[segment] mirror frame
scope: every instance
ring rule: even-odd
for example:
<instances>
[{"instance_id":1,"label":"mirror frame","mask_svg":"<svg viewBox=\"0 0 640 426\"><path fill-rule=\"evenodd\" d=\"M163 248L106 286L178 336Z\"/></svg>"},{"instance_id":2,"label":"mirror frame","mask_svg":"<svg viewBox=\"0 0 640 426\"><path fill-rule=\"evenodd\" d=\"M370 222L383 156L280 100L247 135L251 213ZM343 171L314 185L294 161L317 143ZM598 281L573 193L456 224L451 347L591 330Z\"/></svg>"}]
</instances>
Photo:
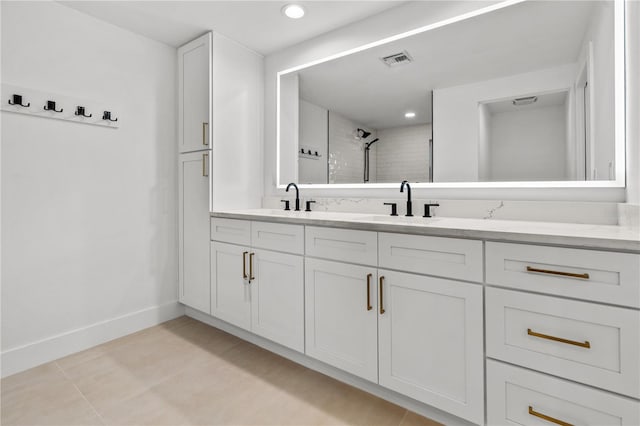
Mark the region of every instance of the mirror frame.
<instances>
[{"instance_id":1,"label":"mirror frame","mask_svg":"<svg viewBox=\"0 0 640 426\"><path fill-rule=\"evenodd\" d=\"M625 0L614 0L614 106L615 180L567 181L532 181L510 182L421 182L412 183L412 188L622 188L626 187L625 146L626 142L625 45ZM277 72L276 82L276 180L278 189L284 189L287 183L281 182L281 151L280 146L281 128L281 96L280 92L282 76L316 65L389 43L488 13L530 0L508 0L450 18L379 40L326 57ZM300 188L327 189L373 189L396 188L398 183L351 183L349 184L299 184Z\"/></svg>"}]
</instances>

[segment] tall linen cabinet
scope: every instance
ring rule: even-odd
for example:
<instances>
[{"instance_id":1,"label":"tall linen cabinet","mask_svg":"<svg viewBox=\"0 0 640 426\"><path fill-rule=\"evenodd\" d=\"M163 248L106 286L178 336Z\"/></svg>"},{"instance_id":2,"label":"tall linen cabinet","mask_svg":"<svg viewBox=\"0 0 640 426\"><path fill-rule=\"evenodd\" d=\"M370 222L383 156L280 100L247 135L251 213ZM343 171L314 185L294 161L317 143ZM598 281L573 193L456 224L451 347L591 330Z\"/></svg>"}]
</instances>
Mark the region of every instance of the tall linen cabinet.
<instances>
[{"instance_id":1,"label":"tall linen cabinet","mask_svg":"<svg viewBox=\"0 0 640 426\"><path fill-rule=\"evenodd\" d=\"M262 192L262 130L263 86L263 57L232 40L218 34L209 32L182 46L177 50L179 105L178 111L179 241L179 302L210 315L210 264L209 214L211 209L250 208L260 207Z\"/></svg>"}]
</instances>

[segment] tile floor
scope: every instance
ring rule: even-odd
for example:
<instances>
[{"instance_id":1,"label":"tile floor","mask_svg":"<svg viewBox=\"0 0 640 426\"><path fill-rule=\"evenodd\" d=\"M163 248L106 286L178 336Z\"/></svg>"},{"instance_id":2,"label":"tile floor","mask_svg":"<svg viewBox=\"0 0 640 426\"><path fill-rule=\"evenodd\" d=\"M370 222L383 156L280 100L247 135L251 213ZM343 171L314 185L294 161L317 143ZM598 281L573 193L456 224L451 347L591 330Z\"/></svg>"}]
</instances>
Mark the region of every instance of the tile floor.
<instances>
[{"instance_id":1,"label":"tile floor","mask_svg":"<svg viewBox=\"0 0 640 426\"><path fill-rule=\"evenodd\" d=\"M435 422L292 362L214 328L187 317L182 317L3 379L1 383L1 425L185 425L327 425L350 424L368 425L435 426Z\"/></svg>"}]
</instances>

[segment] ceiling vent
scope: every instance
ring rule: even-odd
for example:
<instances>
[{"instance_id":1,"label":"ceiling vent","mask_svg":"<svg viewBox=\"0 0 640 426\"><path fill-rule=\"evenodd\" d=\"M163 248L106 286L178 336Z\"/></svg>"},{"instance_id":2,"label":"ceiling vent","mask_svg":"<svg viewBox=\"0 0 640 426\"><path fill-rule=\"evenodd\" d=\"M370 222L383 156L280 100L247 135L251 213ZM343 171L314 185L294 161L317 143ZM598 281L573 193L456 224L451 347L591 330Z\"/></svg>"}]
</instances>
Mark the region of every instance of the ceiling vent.
<instances>
[{"instance_id":1,"label":"ceiling vent","mask_svg":"<svg viewBox=\"0 0 640 426\"><path fill-rule=\"evenodd\" d=\"M530 97L517 98L512 100L512 104L515 106L522 106L529 105L534 103L538 100L537 96L528 96Z\"/></svg>"},{"instance_id":2,"label":"ceiling vent","mask_svg":"<svg viewBox=\"0 0 640 426\"><path fill-rule=\"evenodd\" d=\"M387 66L392 67L398 66L400 65L407 64L413 61L412 57L411 57L407 51L402 51L402 52L391 55L381 58L381 59Z\"/></svg>"}]
</instances>

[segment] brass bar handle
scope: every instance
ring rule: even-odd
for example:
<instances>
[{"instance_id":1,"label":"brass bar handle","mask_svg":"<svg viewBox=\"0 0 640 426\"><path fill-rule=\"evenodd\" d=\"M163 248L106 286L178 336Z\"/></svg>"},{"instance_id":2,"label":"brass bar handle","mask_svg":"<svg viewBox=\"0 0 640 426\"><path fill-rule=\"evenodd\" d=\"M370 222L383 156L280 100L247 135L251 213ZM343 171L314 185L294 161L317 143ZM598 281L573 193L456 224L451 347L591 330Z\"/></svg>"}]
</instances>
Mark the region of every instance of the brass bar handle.
<instances>
[{"instance_id":1,"label":"brass bar handle","mask_svg":"<svg viewBox=\"0 0 640 426\"><path fill-rule=\"evenodd\" d=\"M384 276L379 277L379 304L380 308L378 313L383 314L386 312L383 306L383 292Z\"/></svg>"},{"instance_id":2,"label":"brass bar handle","mask_svg":"<svg viewBox=\"0 0 640 426\"><path fill-rule=\"evenodd\" d=\"M372 275L370 272L368 275L367 273L367 311L373 310L372 309L372 307L370 297L370 287Z\"/></svg>"},{"instance_id":3,"label":"brass bar handle","mask_svg":"<svg viewBox=\"0 0 640 426\"><path fill-rule=\"evenodd\" d=\"M572 277L574 278L589 279L590 277L588 273L581 273L583 274L558 271L543 269L535 268L528 266L526 268L527 272L536 272L540 273L556 275Z\"/></svg>"},{"instance_id":4,"label":"brass bar handle","mask_svg":"<svg viewBox=\"0 0 640 426\"><path fill-rule=\"evenodd\" d=\"M208 141L206 137L206 129L209 124L210 123L204 122L202 124L202 144L206 146L210 145L209 144Z\"/></svg>"},{"instance_id":5,"label":"brass bar handle","mask_svg":"<svg viewBox=\"0 0 640 426\"><path fill-rule=\"evenodd\" d=\"M544 414L538 412L534 410L532 406L528 406L528 413L533 416L540 418L549 422L552 423L562 426L574 426L574 425Z\"/></svg>"},{"instance_id":6,"label":"brass bar handle","mask_svg":"<svg viewBox=\"0 0 640 426\"><path fill-rule=\"evenodd\" d=\"M526 333L531 336L563 343L581 347L586 348L591 348L589 341L580 342L553 336L535 332L528 328Z\"/></svg>"},{"instance_id":7,"label":"brass bar handle","mask_svg":"<svg viewBox=\"0 0 640 426\"><path fill-rule=\"evenodd\" d=\"M249 254L249 282L251 282L251 280L255 280L255 278L253 274L253 258L255 254L253 252Z\"/></svg>"},{"instance_id":8,"label":"brass bar handle","mask_svg":"<svg viewBox=\"0 0 640 426\"><path fill-rule=\"evenodd\" d=\"M243 253L243 279L247 279L246 268L246 256L248 253L249 252L245 251Z\"/></svg>"},{"instance_id":9,"label":"brass bar handle","mask_svg":"<svg viewBox=\"0 0 640 426\"><path fill-rule=\"evenodd\" d=\"M209 176L207 164L208 162L208 158L209 154L207 153L203 153L202 158L202 176L207 177Z\"/></svg>"}]
</instances>

